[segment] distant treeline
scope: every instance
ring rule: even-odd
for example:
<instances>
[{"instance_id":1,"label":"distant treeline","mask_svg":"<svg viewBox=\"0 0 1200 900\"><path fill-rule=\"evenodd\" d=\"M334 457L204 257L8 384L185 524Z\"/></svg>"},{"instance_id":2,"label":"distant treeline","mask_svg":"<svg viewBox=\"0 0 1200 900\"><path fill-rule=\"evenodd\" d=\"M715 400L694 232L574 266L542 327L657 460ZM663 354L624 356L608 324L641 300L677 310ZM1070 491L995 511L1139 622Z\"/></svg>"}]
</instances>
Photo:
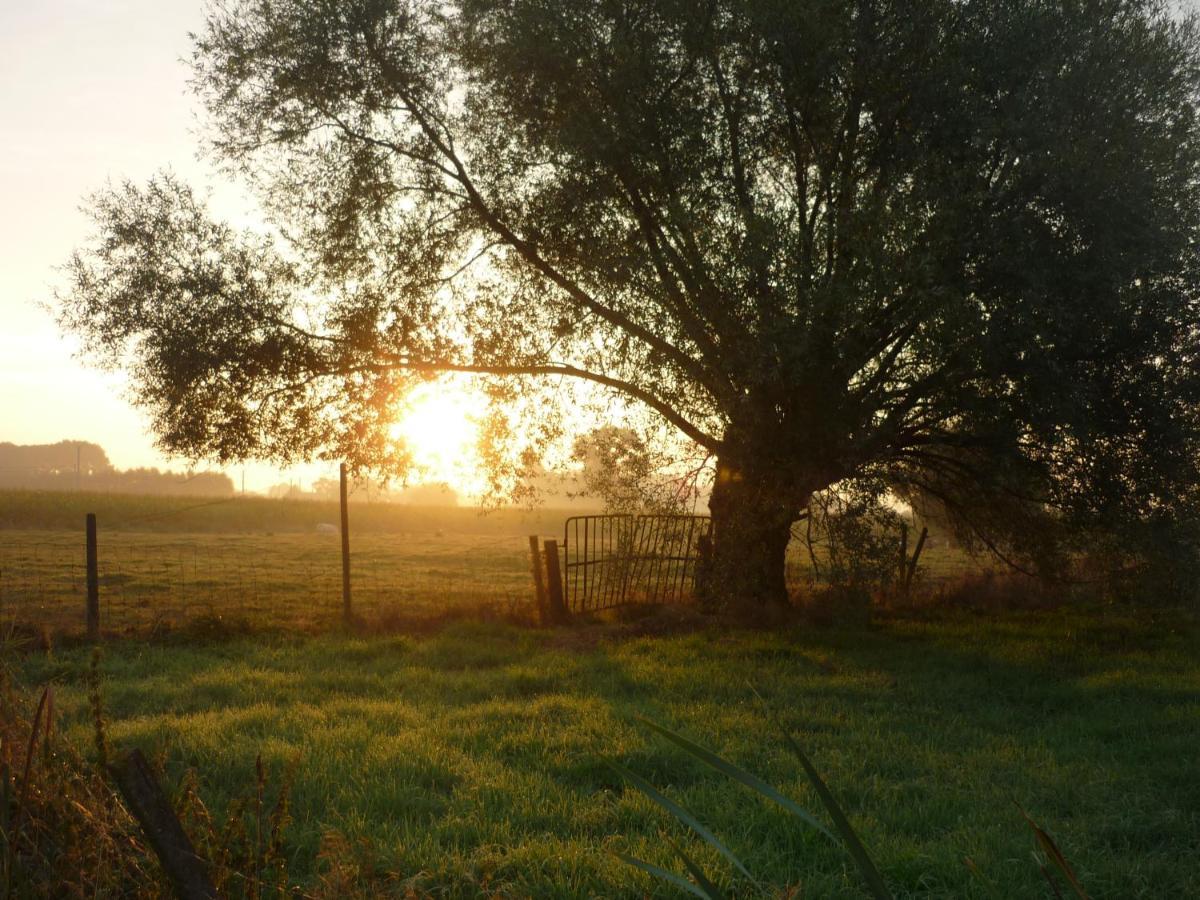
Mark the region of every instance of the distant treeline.
<instances>
[{"instance_id":1,"label":"distant treeline","mask_svg":"<svg viewBox=\"0 0 1200 900\"><path fill-rule=\"evenodd\" d=\"M28 445L0 442L0 487L32 490L75 491L185 496L228 496L234 494L234 484L226 474L215 472L181 473L150 468L118 469L113 466L102 447L94 442L64 440L54 444Z\"/></svg>"},{"instance_id":2,"label":"distant treeline","mask_svg":"<svg viewBox=\"0 0 1200 900\"><path fill-rule=\"evenodd\" d=\"M440 482L407 485L389 484L372 479L352 479L348 500L353 503L394 503L406 505L434 507L455 507L459 505L459 496L448 484ZM267 496L273 499L316 501L339 501L340 485L337 478L319 478L314 481L310 490L304 490L295 484L283 483L274 485L268 489Z\"/></svg>"}]
</instances>

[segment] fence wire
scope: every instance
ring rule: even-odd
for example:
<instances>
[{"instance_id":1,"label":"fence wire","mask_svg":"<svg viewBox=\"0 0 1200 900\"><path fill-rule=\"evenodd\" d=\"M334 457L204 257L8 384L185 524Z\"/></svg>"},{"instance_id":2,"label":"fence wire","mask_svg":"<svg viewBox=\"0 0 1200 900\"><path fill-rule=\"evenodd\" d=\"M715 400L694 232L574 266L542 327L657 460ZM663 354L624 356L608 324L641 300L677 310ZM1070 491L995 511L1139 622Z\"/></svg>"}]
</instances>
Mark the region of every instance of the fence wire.
<instances>
[{"instance_id":1,"label":"fence wire","mask_svg":"<svg viewBox=\"0 0 1200 900\"><path fill-rule=\"evenodd\" d=\"M101 523L99 534L99 578L102 630L108 633L152 631L205 617L285 627L320 625L336 622L342 614L340 537L337 532L175 533L108 527ZM423 619L466 608L526 613L534 602L527 534L490 534L429 531L401 533L370 532L351 535L352 600L355 614L368 619ZM695 570L695 533L671 538L677 529L652 522L641 529L604 526L597 517L568 518L563 553L564 590L571 610L578 612L629 602L668 602L686 599ZM76 532L0 529L0 626L15 623L58 631L81 631L85 623L86 578L84 530ZM959 550L931 542L921 561L921 580L926 590L941 590L971 573L987 576L991 570L967 560ZM825 583L801 545L794 541L787 559L787 583L794 598L820 589Z\"/></svg>"},{"instance_id":2,"label":"fence wire","mask_svg":"<svg viewBox=\"0 0 1200 900\"><path fill-rule=\"evenodd\" d=\"M203 616L299 627L336 620L342 612L340 537L336 534L217 535L106 531L99 532L99 577L102 629L107 632L139 631L177 624ZM483 537L477 534L368 534L352 536L351 569L353 609L365 618L434 616L456 608L491 606L509 611L533 602L527 538L523 536ZM86 591L85 542L81 532L0 531L0 622L76 630L84 624Z\"/></svg>"}]
</instances>

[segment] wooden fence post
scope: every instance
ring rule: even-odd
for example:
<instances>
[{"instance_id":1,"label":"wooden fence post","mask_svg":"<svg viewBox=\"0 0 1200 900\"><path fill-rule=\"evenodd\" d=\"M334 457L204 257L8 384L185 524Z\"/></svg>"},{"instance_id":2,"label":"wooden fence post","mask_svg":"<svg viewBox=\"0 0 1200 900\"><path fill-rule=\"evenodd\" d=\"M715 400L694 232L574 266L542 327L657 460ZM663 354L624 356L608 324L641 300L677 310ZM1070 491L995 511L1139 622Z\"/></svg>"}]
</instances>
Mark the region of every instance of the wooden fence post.
<instances>
[{"instance_id":1,"label":"wooden fence post","mask_svg":"<svg viewBox=\"0 0 1200 900\"><path fill-rule=\"evenodd\" d=\"M86 513L86 572L87 590L86 613L87 636L90 641L98 641L100 637L99 592L97 534L97 521L95 513Z\"/></svg>"},{"instance_id":2,"label":"wooden fence post","mask_svg":"<svg viewBox=\"0 0 1200 900\"><path fill-rule=\"evenodd\" d=\"M549 624L550 617L547 605L547 597L543 574L543 563L537 535L530 535L528 540L531 554L531 563L535 589L535 596L538 612L539 622L542 626Z\"/></svg>"},{"instance_id":3,"label":"wooden fence post","mask_svg":"<svg viewBox=\"0 0 1200 900\"><path fill-rule=\"evenodd\" d=\"M564 623L569 620L569 614L564 601L563 583L559 559L557 542L553 540L547 540L544 545L545 551L545 562L548 581L548 588L549 606L552 618L559 623Z\"/></svg>"},{"instance_id":4,"label":"wooden fence post","mask_svg":"<svg viewBox=\"0 0 1200 900\"><path fill-rule=\"evenodd\" d=\"M903 588L906 595L909 593L916 571L918 563L920 557L928 535L928 531L927 527L923 527L915 547L905 575Z\"/></svg>"},{"instance_id":5,"label":"wooden fence post","mask_svg":"<svg viewBox=\"0 0 1200 900\"><path fill-rule=\"evenodd\" d=\"M347 473L346 464L342 463L339 470L340 482L340 520L342 571L343 618L347 624L352 618L349 535Z\"/></svg>"}]
</instances>

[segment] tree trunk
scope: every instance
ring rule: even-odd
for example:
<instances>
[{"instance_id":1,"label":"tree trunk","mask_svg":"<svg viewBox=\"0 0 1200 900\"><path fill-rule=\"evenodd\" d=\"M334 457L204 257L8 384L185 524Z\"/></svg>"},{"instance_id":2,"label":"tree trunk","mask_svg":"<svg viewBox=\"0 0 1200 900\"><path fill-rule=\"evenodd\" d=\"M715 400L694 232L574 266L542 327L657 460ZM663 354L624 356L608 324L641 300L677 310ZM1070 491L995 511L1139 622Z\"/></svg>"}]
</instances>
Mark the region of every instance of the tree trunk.
<instances>
[{"instance_id":1,"label":"tree trunk","mask_svg":"<svg viewBox=\"0 0 1200 900\"><path fill-rule=\"evenodd\" d=\"M754 476L719 462L711 499L712 533L698 586L698 594L702 602L712 606L742 610L753 615L758 611L780 609L788 605L789 600L785 578L785 564L791 526L798 517L800 506L796 491L785 489L773 478Z\"/></svg>"}]
</instances>

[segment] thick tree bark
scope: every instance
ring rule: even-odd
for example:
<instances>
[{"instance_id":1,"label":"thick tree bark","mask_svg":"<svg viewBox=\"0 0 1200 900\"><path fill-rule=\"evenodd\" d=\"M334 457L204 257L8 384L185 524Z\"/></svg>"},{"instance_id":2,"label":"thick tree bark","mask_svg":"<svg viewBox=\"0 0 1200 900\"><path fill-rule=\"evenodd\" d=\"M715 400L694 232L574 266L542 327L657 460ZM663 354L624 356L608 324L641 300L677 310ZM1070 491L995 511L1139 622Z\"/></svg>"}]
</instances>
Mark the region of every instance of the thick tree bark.
<instances>
[{"instance_id":1,"label":"thick tree bark","mask_svg":"<svg viewBox=\"0 0 1200 900\"><path fill-rule=\"evenodd\" d=\"M780 483L778 479L720 463L711 498L712 532L698 585L700 600L708 605L742 610L748 613L785 607L789 602L785 576L785 562L791 527L808 497L806 492L801 503L800 492Z\"/></svg>"}]
</instances>

